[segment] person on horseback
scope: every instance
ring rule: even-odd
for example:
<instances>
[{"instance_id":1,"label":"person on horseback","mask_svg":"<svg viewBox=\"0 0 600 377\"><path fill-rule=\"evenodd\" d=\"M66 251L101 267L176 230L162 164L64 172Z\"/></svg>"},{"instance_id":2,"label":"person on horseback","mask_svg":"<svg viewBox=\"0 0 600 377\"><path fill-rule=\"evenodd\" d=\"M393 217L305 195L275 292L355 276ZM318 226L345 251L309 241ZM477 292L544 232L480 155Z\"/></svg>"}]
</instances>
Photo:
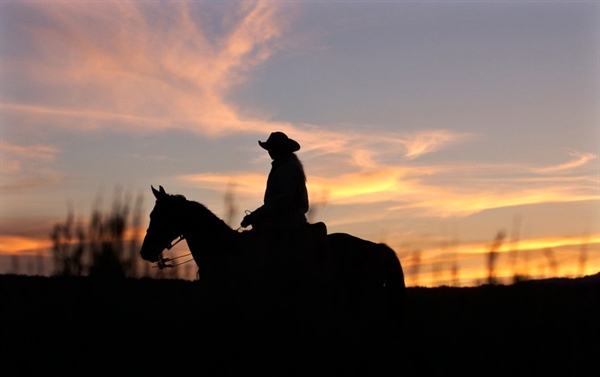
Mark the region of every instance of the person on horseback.
<instances>
[{"instance_id":1,"label":"person on horseback","mask_svg":"<svg viewBox=\"0 0 600 377\"><path fill-rule=\"evenodd\" d=\"M257 251L257 273L265 284L264 291L271 298L293 297L308 275L312 264L312 254L316 252L317 247L311 247L314 232L307 220L306 214L309 208L309 202L303 165L295 153L300 149L300 144L282 132L272 132L266 142L258 141L259 145L267 151L272 160L272 166L267 180L263 205L244 217L241 223L242 228L252 226L250 233ZM323 235L320 239L326 239Z\"/></svg>"},{"instance_id":2,"label":"person on horseback","mask_svg":"<svg viewBox=\"0 0 600 377\"><path fill-rule=\"evenodd\" d=\"M267 181L263 205L244 217L241 223L242 228L252 225L253 229L259 230L286 231L297 229L307 223L306 214L309 208L309 202L304 169L302 163L294 152L300 150L300 144L282 132L272 132L266 142L258 141L259 145L268 152L272 160L272 166Z\"/></svg>"}]
</instances>

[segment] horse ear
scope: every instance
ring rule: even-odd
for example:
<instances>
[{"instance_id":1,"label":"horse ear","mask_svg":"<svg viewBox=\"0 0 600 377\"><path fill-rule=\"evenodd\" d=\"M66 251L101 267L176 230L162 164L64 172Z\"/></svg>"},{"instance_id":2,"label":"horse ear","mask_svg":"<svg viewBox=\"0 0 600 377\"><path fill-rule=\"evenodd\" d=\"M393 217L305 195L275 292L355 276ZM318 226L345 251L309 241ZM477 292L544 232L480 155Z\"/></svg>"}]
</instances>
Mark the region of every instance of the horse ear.
<instances>
[{"instance_id":1,"label":"horse ear","mask_svg":"<svg viewBox=\"0 0 600 377\"><path fill-rule=\"evenodd\" d=\"M168 197L168 195L162 186L159 186L159 190L157 190L152 186L151 186L153 194L157 200L159 199Z\"/></svg>"},{"instance_id":2,"label":"horse ear","mask_svg":"<svg viewBox=\"0 0 600 377\"><path fill-rule=\"evenodd\" d=\"M157 190L152 186L151 187L152 191L156 199L159 199L160 195L161 197L161 192L160 192ZM162 190L162 186L159 186L162 191L163 192L165 191L163 190Z\"/></svg>"}]
</instances>

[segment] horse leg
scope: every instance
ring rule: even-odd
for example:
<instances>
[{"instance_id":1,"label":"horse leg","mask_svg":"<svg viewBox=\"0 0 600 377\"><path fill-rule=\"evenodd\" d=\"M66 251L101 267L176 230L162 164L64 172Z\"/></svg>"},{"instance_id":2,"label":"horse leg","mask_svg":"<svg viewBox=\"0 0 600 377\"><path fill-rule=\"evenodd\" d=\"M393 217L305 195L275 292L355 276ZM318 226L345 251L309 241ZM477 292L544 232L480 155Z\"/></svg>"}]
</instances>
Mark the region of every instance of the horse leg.
<instances>
[{"instance_id":1,"label":"horse leg","mask_svg":"<svg viewBox=\"0 0 600 377\"><path fill-rule=\"evenodd\" d=\"M401 264L394 251L386 247L385 260L384 270L385 276L385 293L388 306L391 314L391 318L398 330L403 325L405 313L405 285L404 276Z\"/></svg>"}]
</instances>

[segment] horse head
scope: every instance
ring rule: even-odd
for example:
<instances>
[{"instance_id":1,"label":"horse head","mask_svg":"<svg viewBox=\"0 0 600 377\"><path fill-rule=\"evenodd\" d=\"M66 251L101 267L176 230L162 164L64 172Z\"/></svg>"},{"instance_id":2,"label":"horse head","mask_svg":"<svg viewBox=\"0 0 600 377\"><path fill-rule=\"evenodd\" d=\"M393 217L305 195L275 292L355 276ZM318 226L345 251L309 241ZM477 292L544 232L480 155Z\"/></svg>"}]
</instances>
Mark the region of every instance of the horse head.
<instances>
[{"instance_id":1,"label":"horse head","mask_svg":"<svg viewBox=\"0 0 600 377\"><path fill-rule=\"evenodd\" d=\"M150 215L150 223L140 251L141 257L145 260L152 262L157 262L165 249L170 249L172 241L182 236L182 225L181 227L182 208L181 203L186 199L179 195L173 195L167 194L161 185L158 190L151 186L154 195L156 199L155 205Z\"/></svg>"}]
</instances>

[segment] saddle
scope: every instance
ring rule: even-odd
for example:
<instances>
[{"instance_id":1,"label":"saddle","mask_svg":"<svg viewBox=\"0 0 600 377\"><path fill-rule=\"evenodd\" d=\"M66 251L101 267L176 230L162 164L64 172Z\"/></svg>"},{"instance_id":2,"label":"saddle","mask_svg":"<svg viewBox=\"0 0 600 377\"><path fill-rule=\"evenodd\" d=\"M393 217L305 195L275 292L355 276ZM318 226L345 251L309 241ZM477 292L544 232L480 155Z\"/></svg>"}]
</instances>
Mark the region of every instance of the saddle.
<instances>
[{"instance_id":1,"label":"saddle","mask_svg":"<svg viewBox=\"0 0 600 377\"><path fill-rule=\"evenodd\" d=\"M315 223L306 223L298 228L292 229L253 229L246 232L246 245L252 249L257 263L265 268L267 273L277 270L281 271L302 270L306 271L326 259L328 243L326 223L321 222Z\"/></svg>"}]
</instances>

